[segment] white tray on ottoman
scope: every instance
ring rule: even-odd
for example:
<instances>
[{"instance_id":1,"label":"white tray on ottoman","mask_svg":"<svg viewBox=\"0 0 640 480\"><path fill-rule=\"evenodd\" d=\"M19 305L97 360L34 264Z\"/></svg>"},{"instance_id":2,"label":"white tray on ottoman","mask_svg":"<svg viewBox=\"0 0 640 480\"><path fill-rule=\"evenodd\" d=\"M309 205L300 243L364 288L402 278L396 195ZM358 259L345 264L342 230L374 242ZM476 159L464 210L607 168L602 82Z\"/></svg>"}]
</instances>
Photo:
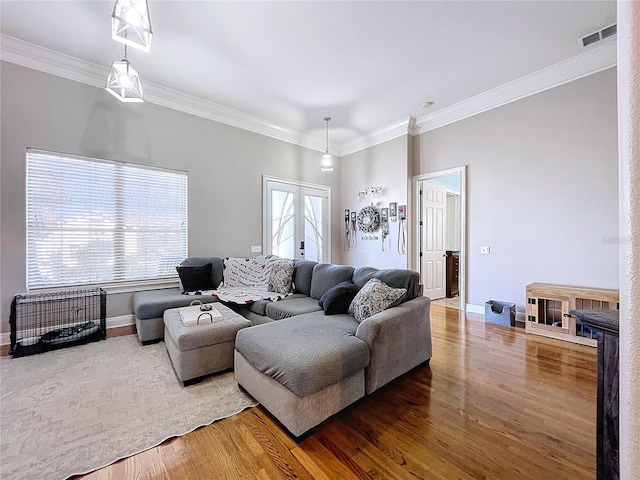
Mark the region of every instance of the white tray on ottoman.
<instances>
[{"instance_id":1,"label":"white tray on ottoman","mask_svg":"<svg viewBox=\"0 0 640 480\"><path fill-rule=\"evenodd\" d=\"M222 314L222 318L211 322L206 318L197 325L185 326L182 321L179 308L169 309L164 312L164 323L165 327L164 338L167 350L177 376L186 386L202 376L232 368L236 333L242 329L251 326L251 322L221 303L216 303L215 308Z\"/></svg>"}]
</instances>

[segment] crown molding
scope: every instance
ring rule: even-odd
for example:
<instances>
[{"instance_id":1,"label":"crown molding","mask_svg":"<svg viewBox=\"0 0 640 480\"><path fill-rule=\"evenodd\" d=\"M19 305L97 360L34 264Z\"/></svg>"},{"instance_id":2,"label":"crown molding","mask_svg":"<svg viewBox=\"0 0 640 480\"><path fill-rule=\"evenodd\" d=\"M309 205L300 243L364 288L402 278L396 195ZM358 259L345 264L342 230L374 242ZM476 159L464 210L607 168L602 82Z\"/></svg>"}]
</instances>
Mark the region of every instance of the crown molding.
<instances>
[{"instance_id":1,"label":"crown molding","mask_svg":"<svg viewBox=\"0 0 640 480\"><path fill-rule=\"evenodd\" d=\"M90 62L83 61L71 56L3 34L0 37L0 59L4 61L47 73L78 82L97 87L103 88L109 71L108 67L97 65Z\"/></svg>"},{"instance_id":2,"label":"crown molding","mask_svg":"<svg viewBox=\"0 0 640 480\"><path fill-rule=\"evenodd\" d=\"M610 41L603 45L571 58L518 79L435 112L418 118L416 122L417 129L420 134L518 100L613 67L617 64L617 50L614 36Z\"/></svg>"},{"instance_id":3,"label":"crown molding","mask_svg":"<svg viewBox=\"0 0 640 480\"><path fill-rule=\"evenodd\" d=\"M408 117L348 141L339 146L332 143L330 149L341 157L375 146L403 135L417 135L578 79L615 66L617 61L615 36L605 43L569 59L417 119ZM154 83L142 81L146 102L173 109L321 152L326 151L323 139L282 126L243 112L176 91ZM0 38L0 59L12 63L103 89L108 67L98 65L2 34Z\"/></svg>"},{"instance_id":4,"label":"crown molding","mask_svg":"<svg viewBox=\"0 0 640 480\"><path fill-rule=\"evenodd\" d=\"M228 125L322 152L326 149L324 138L320 138L278 125L258 117L189 95L143 80L142 84L146 102L158 105ZM103 89L110 68L89 62L3 34L0 37L0 59L4 61ZM329 146L334 151L340 150L338 144Z\"/></svg>"},{"instance_id":5,"label":"crown molding","mask_svg":"<svg viewBox=\"0 0 640 480\"><path fill-rule=\"evenodd\" d=\"M473 97L417 119L411 117L385 126L349 141L341 145L340 155L345 156L371 147L406 134L414 136L478 114L561 85L616 66L617 58L615 36L605 43L581 54Z\"/></svg>"},{"instance_id":6,"label":"crown molding","mask_svg":"<svg viewBox=\"0 0 640 480\"><path fill-rule=\"evenodd\" d=\"M416 120L414 117L407 117L407 118L380 128L351 140L342 144L340 150L340 156L346 156L399 137L403 135L417 135Z\"/></svg>"}]
</instances>

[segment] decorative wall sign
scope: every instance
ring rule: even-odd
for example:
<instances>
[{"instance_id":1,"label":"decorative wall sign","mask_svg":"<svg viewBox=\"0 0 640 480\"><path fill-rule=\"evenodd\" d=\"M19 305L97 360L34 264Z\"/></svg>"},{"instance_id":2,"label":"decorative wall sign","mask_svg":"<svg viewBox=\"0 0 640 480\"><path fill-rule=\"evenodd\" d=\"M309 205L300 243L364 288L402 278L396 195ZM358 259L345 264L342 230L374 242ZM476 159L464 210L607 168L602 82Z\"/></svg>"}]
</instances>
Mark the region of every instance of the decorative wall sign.
<instances>
[{"instance_id":1,"label":"decorative wall sign","mask_svg":"<svg viewBox=\"0 0 640 480\"><path fill-rule=\"evenodd\" d=\"M358 214L358 218L357 220L359 229L363 232L370 233L375 231L379 228L380 224L380 213L376 207L370 206L362 208Z\"/></svg>"}]
</instances>

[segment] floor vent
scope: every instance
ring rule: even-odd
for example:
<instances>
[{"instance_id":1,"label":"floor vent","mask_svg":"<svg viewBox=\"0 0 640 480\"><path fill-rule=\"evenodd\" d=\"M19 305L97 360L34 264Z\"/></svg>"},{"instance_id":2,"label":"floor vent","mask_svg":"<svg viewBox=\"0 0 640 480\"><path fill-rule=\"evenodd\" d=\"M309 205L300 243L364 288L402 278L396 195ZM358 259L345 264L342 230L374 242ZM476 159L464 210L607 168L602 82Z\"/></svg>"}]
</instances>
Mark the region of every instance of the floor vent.
<instances>
[{"instance_id":1,"label":"floor vent","mask_svg":"<svg viewBox=\"0 0 640 480\"><path fill-rule=\"evenodd\" d=\"M612 36L617 33L617 24L614 24L601 30L595 32L586 36L581 39L582 46L585 47L593 44L599 41Z\"/></svg>"}]
</instances>

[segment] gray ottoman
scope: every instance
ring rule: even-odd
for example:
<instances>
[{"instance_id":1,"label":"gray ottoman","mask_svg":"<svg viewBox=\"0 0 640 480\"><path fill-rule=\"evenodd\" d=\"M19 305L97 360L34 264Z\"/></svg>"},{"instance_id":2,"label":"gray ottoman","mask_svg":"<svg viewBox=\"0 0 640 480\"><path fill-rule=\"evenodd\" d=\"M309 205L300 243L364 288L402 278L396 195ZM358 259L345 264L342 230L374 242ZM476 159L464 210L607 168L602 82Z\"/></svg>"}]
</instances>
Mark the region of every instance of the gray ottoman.
<instances>
[{"instance_id":1,"label":"gray ottoman","mask_svg":"<svg viewBox=\"0 0 640 480\"><path fill-rule=\"evenodd\" d=\"M178 377L186 386L202 376L232 368L236 333L240 330L251 326L251 322L224 305L216 302L215 307L222 314L223 318L212 323L208 322L190 326L183 326L178 307L164 311L164 339L169 356Z\"/></svg>"}]
</instances>

